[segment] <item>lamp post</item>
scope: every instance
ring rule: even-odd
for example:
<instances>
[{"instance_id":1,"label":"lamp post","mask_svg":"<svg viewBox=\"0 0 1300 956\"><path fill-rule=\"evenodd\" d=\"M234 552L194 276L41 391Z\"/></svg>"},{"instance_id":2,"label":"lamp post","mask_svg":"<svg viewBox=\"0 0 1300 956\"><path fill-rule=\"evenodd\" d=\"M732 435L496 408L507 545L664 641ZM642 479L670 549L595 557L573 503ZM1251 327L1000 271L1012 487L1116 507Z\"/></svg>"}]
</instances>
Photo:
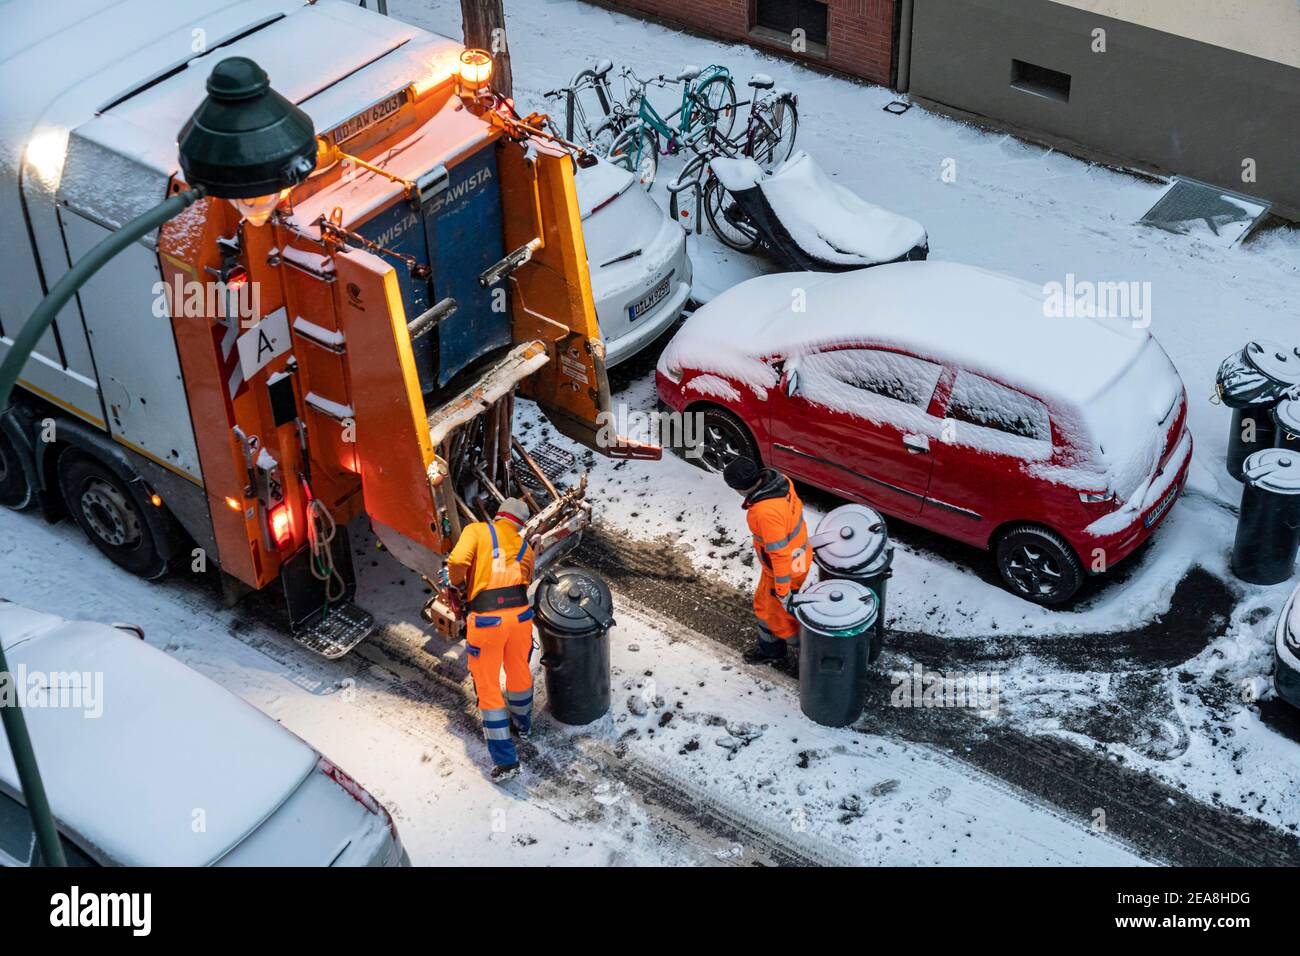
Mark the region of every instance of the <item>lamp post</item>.
<instances>
[{"instance_id":1,"label":"lamp post","mask_svg":"<svg viewBox=\"0 0 1300 956\"><path fill-rule=\"evenodd\" d=\"M313 123L307 114L271 88L267 74L251 59L235 56L218 62L207 80L207 96L180 132L178 143L180 165L189 187L130 221L96 245L58 280L22 327L0 366L0 415L8 409L13 388L28 358L56 315L87 280L124 249L148 235L206 195L230 200L250 224L263 225L290 189L305 179L314 169L317 146ZM41 861L46 865L65 866L65 860L21 707L17 690L0 645L0 677L13 691L0 697L0 715L37 840Z\"/></svg>"}]
</instances>

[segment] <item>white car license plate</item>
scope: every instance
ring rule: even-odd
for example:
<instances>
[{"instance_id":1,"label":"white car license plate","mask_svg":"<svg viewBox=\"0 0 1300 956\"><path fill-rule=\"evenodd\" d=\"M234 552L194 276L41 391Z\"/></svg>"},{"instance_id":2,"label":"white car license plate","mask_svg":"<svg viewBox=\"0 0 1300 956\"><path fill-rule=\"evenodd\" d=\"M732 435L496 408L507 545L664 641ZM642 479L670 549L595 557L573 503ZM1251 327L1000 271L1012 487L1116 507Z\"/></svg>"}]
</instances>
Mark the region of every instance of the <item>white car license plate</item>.
<instances>
[{"instance_id":1,"label":"white car license plate","mask_svg":"<svg viewBox=\"0 0 1300 956\"><path fill-rule=\"evenodd\" d=\"M1181 489L1181 481L1175 485L1157 505L1153 511L1148 514L1144 521L1144 527L1149 528L1161 518L1161 517L1168 509L1178 495Z\"/></svg>"},{"instance_id":2,"label":"white car license plate","mask_svg":"<svg viewBox=\"0 0 1300 956\"><path fill-rule=\"evenodd\" d=\"M662 280L647 294L628 308L630 321L634 321L644 314L652 309L667 297L669 293L672 272Z\"/></svg>"}]
</instances>

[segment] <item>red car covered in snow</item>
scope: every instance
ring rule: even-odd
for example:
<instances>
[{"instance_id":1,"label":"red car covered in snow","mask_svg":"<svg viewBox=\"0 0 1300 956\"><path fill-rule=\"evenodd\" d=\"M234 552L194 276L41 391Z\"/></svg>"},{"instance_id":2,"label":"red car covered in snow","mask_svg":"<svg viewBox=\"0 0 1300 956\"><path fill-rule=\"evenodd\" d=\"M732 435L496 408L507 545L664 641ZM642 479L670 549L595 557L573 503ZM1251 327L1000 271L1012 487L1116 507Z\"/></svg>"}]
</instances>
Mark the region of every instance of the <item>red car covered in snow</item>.
<instances>
[{"instance_id":1,"label":"red car covered in snow","mask_svg":"<svg viewBox=\"0 0 1300 956\"><path fill-rule=\"evenodd\" d=\"M744 453L805 482L994 553L1001 577L1012 592L1044 605L1062 604L1075 594L1087 575L1111 568L1138 547L1164 518L1183 488L1192 453L1185 388L1167 355L1146 329L1125 318L1051 317L1042 287L981 269L946 262L909 262L838 274L802 273L763 276L734 287L694 313L662 353L657 370L658 395L674 411L700 413L697 448L687 450L711 471Z\"/></svg>"}]
</instances>

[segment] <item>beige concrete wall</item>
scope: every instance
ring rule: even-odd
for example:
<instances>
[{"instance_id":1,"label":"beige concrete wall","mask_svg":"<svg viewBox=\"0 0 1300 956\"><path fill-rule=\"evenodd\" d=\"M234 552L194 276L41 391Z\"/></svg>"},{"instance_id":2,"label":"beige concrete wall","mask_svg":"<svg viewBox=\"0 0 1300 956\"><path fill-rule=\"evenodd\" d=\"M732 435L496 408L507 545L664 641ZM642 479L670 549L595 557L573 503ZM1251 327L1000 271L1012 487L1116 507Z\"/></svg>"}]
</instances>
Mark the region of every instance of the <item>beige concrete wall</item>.
<instances>
[{"instance_id":1,"label":"beige concrete wall","mask_svg":"<svg viewBox=\"0 0 1300 956\"><path fill-rule=\"evenodd\" d=\"M1169 33L1291 66L1300 68L1300 4L1295 0L1051 0L1056 3Z\"/></svg>"}]
</instances>

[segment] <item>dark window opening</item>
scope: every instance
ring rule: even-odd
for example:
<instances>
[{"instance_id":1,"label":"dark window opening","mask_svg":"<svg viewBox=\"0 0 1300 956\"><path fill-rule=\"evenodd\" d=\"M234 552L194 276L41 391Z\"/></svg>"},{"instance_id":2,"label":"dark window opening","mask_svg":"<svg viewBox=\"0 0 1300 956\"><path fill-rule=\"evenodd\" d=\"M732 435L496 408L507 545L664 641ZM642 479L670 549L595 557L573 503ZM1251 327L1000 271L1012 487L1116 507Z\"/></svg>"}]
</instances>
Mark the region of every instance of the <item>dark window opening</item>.
<instances>
[{"instance_id":1,"label":"dark window opening","mask_svg":"<svg viewBox=\"0 0 1300 956\"><path fill-rule=\"evenodd\" d=\"M1023 61L1013 59L1011 86L1022 91L1064 102L1069 102L1071 82L1071 75Z\"/></svg>"},{"instance_id":2,"label":"dark window opening","mask_svg":"<svg viewBox=\"0 0 1300 956\"><path fill-rule=\"evenodd\" d=\"M810 52L823 52L828 44L828 7L822 0L756 0L755 27L775 41L778 33L783 43L792 41L795 29L802 29Z\"/></svg>"}]
</instances>

